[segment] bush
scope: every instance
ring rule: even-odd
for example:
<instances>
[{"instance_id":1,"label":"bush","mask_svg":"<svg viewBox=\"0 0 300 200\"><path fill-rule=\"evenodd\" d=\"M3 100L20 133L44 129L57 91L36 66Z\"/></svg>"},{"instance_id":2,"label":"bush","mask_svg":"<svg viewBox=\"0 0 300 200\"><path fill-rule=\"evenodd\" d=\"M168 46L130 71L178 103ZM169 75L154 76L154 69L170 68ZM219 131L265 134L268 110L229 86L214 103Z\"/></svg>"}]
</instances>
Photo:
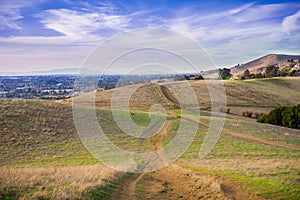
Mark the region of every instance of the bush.
<instances>
[{"instance_id":1,"label":"bush","mask_svg":"<svg viewBox=\"0 0 300 200\"><path fill-rule=\"evenodd\" d=\"M296 106L284 107L280 107L275 109L271 111L270 112L269 114L260 116L257 120L257 122L263 123L267 123L271 124L276 125L287 127L295 129L300 129L300 104Z\"/></svg>"},{"instance_id":2,"label":"bush","mask_svg":"<svg viewBox=\"0 0 300 200\"><path fill-rule=\"evenodd\" d=\"M229 79L233 76L232 75L230 72L230 69L226 68L222 68L224 69L219 69L219 77L224 80Z\"/></svg>"}]
</instances>

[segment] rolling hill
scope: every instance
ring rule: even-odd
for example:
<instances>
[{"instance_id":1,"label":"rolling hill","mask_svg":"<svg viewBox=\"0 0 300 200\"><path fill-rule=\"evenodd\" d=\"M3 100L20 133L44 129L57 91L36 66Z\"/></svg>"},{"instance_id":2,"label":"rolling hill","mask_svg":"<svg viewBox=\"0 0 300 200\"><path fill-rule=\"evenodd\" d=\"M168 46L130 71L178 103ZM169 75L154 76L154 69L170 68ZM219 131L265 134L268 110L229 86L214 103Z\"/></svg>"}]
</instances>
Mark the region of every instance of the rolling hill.
<instances>
[{"instance_id":1,"label":"rolling hill","mask_svg":"<svg viewBox=\"0 0 300 200\"><path fill-rule=\"evenodd\" d=\"M238 66L232 67L231 69L231 73L235 76L241 75L247 69L249 69L250 73L257 73L267 67L271 65L278 65L279 67L283 67L291 64L292 63L288 61L291 60L295 60L300 59L300 55L292 55L274 54L269 54L267 55L262 57Z\"/></svg>"},{"instance_id":2,"label":"rolling hill","mask_svg":"<svg viewBox=\"0 0 300 200\"><path fill-rule=\"evenodd\" d=\"M0 162L0 199L138 199L142 198L155 199L299 199L300 191L299 177L300 141L300 131L266 124L259 124L255 120L241 116L242 111L249 109L256 111L267 111L280 105L299 105L300 85L300 78L273 78L256 80L238 81L223 81L227 94L227 100L230 111L226 118L223 131L212 151L203 159L199 159L199 150L208 130L207 125L210 121L210 97L204 81L188 81L193 86L203 113L193 142L179 160L164 169L153 172L137 174L127 173L121 173L106 167L100 163L85 149L76 132L72 115L71 99L57 102L53 102L33 100L12 100L4 99L0 100ZM169 116L163 128L151 137L143 139L134 137L124 133L115 122L111 111L106 109L110 107L112 94L119 90L128 91L131 86L96 92L96 113L99 123L109 139L115 144L121 148L136 152L145 152L150 150L163 148L167 144L171 142L180 127L181 119L187 118L192 122L199 118L193 111L194 107L189 107L190 111L182 114L178 109L179 103L175 95L181 92L178 88L185 82L178 81L160 84L145 84L140 86L130 98L130 105L132 109L130 116L137 124L146 125L150 122L147 112L151 104L162 103L167 111ZM93 92L74 98L88 106L93 105ZM218 81L210 80L206 83L214 86ZM115 99L123 102L122 95ZM183 98L189 99L189 95Z\"/></svg>"},{"instance_id":3,"label":"rolling hill","mask_svg":"<svg viewBox=\"0 0 300 200\"><path fill-rule=\"evenodd\" d=\"M226 92L227 105L230 109L231 114L239 115L241 116L243 111L248 110L252 110L256 112L268 112L274 108L281 106L296 105L300 103L299 99L300 93L299 84L300 86L300 78L294 77L295 78L290 77L288 78L281 78L263 79L240 81L223 81ZM134 110L148 110L151 105L161 103L167 108L170 109L179 108L179 103L176 98L176 94L183 95L183 93L178 86L184 83L182 82L167 82L169 83L155 84L151 83L142 85L134 92L130 99L130 108ZM129 91L137 86L126 86L110 90L98 91L80 96L75 98L77 102L81 102L85 105L93 105L93 97L95 94L95 105L99 108L110 108L112 94L121 91ZM214 87L214 85L218 84L218 80L210 80L200 81L189 81L195 92L201 110L211 111L211 100L207 85ZM115 98L118 104L122 104L124 100L121 96ZM61 100L61 103L70 104L72 103L72 99ZM194 109L196 105L190 105L190 109ZM190 97L186 95L185 100L189 101Z\"/></svg>"},{"instance_id":4,"label":"rolling hill","mask_svg":"<svg viewBox=\"0 0 300 200\"><path fill-rule=\"evenodd\" d=\"M238 76L243 74L243 72L247 69L249 69L250 73L254 73L255 74L262 71L267 67L271 65L276 65L280 67L278 68L282 68L291 64L290 60L298 60L300 59L300 55L294 55L274 54L269 54L264 56L248 62L244 64L240 64L230 68L232 76L234 77L238 77ZM210 78L214 79L219 77L218 75L218 71L219 70L215 69L214 70L210 70L202 72L201 74L206 78L210 79Z\"/></svg>"}]
</instances>

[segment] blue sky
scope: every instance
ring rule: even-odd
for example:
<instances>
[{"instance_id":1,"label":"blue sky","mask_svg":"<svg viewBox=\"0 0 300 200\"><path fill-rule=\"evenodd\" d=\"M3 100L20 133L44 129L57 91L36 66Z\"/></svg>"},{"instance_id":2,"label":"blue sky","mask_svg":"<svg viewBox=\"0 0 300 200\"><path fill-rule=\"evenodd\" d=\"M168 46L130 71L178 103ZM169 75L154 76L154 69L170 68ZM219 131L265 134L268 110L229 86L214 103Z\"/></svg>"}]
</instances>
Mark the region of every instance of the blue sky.
<instances>
[{"instance_id":1,"label":"blue sky","mask_svg":"<svg viewBox=\"0 0 300 200\"><path fill-rule=\"evenodd\" d=\"M0 72L20 72L51 69L80 67L82 62L91 50L102 41L115 34L138 28L157 27L173 30L190 38L205 48L218 67L225 67L249 61L260 56L270 53L300 54L300 3L296 1L179 1L172 0L148 1L129 0L117 1L82 1L60 0L0 0Z\"/></svg>"}]
</instances>

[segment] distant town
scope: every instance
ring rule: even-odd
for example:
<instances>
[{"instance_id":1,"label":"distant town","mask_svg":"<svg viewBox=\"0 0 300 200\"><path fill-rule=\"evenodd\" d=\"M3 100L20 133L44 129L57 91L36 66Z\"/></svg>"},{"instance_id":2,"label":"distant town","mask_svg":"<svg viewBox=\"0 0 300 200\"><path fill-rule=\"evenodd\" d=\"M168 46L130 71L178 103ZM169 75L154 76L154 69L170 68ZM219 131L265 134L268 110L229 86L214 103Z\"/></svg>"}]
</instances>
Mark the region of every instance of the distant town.
<instances>
[{"instance_id":1,"label":"distant town","mask_svg":"<svg viewBox=\"0 0 300 200\"><path fill-rule=\"evenodd\" d=\"M76 77L69 75L56 75L50 76L0 76L0 98L13 98L36 99L51 99L55 100L67 98L72 97L73 93L74 82Z\"/></svg>"},{"instance_id":2,"label":"distant town","mask_svg":"<svg viewBox=\"0 0 300 200\"><path fill-rule=\"evenodd\" d=\"M80 91L74 91L74 84L77 77L76 75L34 75L30 76L0 76L0 98L12 98L33 99L56 100L64 99L79 95L80 95ZM178 76L162 74L153 74L149 75L105 75L100 77L96 77L98 82L97 89L104 90L111 89L116 87L120 87L133 84L141 83L160 82L164 82L172 80L188 79L192 79L198 76L193 75L186 75ZM95 87L91 87L84 90L84 92L94 91ZM91 77L85 77L85 79L91 80Z\"/></svg>"}]
</instances>

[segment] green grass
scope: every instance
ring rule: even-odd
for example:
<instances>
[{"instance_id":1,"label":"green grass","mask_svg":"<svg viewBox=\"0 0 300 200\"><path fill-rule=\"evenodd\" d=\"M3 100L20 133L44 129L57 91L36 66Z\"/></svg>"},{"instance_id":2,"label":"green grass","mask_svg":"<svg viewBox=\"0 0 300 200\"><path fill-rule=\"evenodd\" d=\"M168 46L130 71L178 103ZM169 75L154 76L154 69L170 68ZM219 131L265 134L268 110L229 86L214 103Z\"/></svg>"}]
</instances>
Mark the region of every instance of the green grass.
<instances>
[{"instance_id":1,"label":"green grass","mask_svg":"<svg viewBox=\"0 0 300 200\"><path fill-rule=\"evenodd\" d=\"M204 138L207 133L207 128L200 127L192 144L185 153L180 160L188 166L194 169L204 172L222 176L225 179L246 186L258 195L272 199L299 199L300 195L300 186L299 182L300 178L299 168L300 156L300 151L287 149L280 147L262 144L260 143L222 134L213 149L203 160L199 160L198 155ZM290 131L290 129L282 129L272 126L267 126L259 124L255 122L249 121L226 119L225 124L226 129L237 132L241 134L247 134L280 142L299 145L299 136L291 134L289 135L283 134ZM174 133L178 128L178 122L170 128ZM209 123L209 117L201 117L202 122Z\"/></svg>"},{"instance_id":2,"label":"green grass","mask_svg":"<svg viewBox=\"0 0 300 200\"><path fill-rule=\"evenodd\" d=\"M136 186L136 191L138 194L138 196L141 196L139 194L143 193L144 191L144 187L145 181L146 180L142 179L139 181L138 182Z\"/></svg>"},{"instance_id":3,"label":"green grass","mask_svg":"<svg viewBox=\"0 0 300 200\"><path fill-rule=\"evenodd\" d=\"M288 199L295 200L299 199L300 195L300 185L298 184L289 184L283 183L279 180L254 177L250 177L243 175L233 173L224 171L216 170L210 170L203 167L186 164L185 166L202 172L217 175L227 180L229 180L237 184L243 185L247 186L250 190L254 191L258 196L261 196L270 199Z\"/></svg>"},{"instance_id":4,"label":"green grass","mask_svg":"<svg viewBox=\"0 0 300 200\"><path fill-rule=\"evenodd\" d=\"M231 136L221 134L220 138L215 146L208 156L212 158L233 159L244 158L248 159L259 158L269 158L296 159L300 158L300 151L292 150L280 147L268 145ZM238 120L232 120L226 119L225 124L225 128L242 134L247 134L280 142L292 144L299 145L300 139L298 136L293 135L285 136L281 131L290 131L285 129L282 130L272 126L266 126L253 122L244 121ZM203 127L199 127L199 129L196 135L192 144L185 153L182 158L187 159L193 159L197 158L204 138L207 133L207 128ZM180 124L180 122L174 122L170 128L168 135L166 135L163 141L164 147L176 134ZM201 121L204 121L205 123L209 123L209 117L201 117ZM238 123L239 127L232 126Z\"/></svg>"},{"instance_id":5,"label":"green grass","mask_svg":"<svg viewBox=\"0 0 300 200\"><path fill-rule=\"evenodd\" d=\"M19 166L47 166L88 165L100 162L90 155L81 142L77 134L74 124L72 111L72 107L68 105L63 105L56 103L43 101L7 100L1 100L0 115L0 165ZM135 152L144 152L150 150L152 138L151 137L143 139L131 136L121 130L115 122L111 111L97 109L96 112L100 125L106 135L114 144L123 149ZM140 126L147 126L150 121L148 113L135 111L131 111L130 116L135 123ZM118 111L118 114L126 116L128 113L122 111ZM159 120L162 118L158 115L154 115L154 120ZM167 120L175 118L173 117L168 117Z\"/></svg>"},{"instance_id":6,"label":"green grass","mask_svg":"<svg viewBox=\"0 0 300 200\"><path fill-rule=\"evenodd\" d=\"M296 158L300 158L300 152L296 150L291 150L280 147L272 146L250 141L246 141L246 140L230 136L224 135L222 135L212 151L209 156L211 157L232 158L251 158L249 159L258 158L290 158L288 159Z\"/></svg>"},{"instance_id":7,"label":"green grass","mask_svg":"<svg viewBox=\"0 0 300 200\"><path fill-rule=\"evenodd\" d=\"M0 165L21 167L28 166L38 167L43 166L60 166L91 165L99 163L83 146L77 134L74 124L71 106L48 102L39 101L9 100L0 100ZM198 161L198 154L207 131L206 127L200 127L193 142L179 161L189 164L187 166L205 173L215 174L238 184L244 185L261 196L271 199L299 199L300 189L299 183L300 177L299 169L300 152L280 147L267 145L222 134L211 153L203 160ZM239 106L243 109L250 107L264 109L286 103L291 104L299 101L299 80L281 79L264 79L266 80L232 81L225 82L229 104L234 108ZM237 119L226 119L224 127L228 130L257 137L293 145L300 145L299 132L293 130L271 126L264 124L258 124L252 120ZM136 152L145 152L150 150L152 138L143 139L135 138L123 132L114 121L111 111L97 109L96 112L100 125L110 140L120 148ZM91 199L108 198L129 174L108 181L103 187L90 188L87 192L87 198ZM137 125L146 126L151 122L147 112L131 111L130 117ZM176 135L180 122L176 121L172 125L163 140L163 146L167 145ZM178 115L182 114L191 117L198 117L195 112L175 110L174 113ZM201 112L201 121L208 124L210 120L208 112ZM136 189L137 193L142 193L145 182L139 182ZM1 192L0 199L9 199L11 195ZM35 193L29 188L24 192L29 194ZM128 115L124 111L119 111L119 115ZM166 119L176 119L172 115ZM68 188L67 184L58 187ZM240 108L236 108L236 113L240 112ZM50 186L47 190L55 190Z\"/></svg>"},{"instance_id":8,"label":"green grass","mask_svg":"<svg viewBox=\"0 0 300 200\"><path fill-rule=\"evenodd\" d=\"M282 92L291 93L295 91L295 90L300 91L297 87L294 87L293 83L297 82L296 81L296 80L282 78L276 77L278 78L274 78L260 79L250 80L244 81L244 83L249 84L253 84L259 86L268 87L269 89L278 90Z\"/></svg>"},{"instance_id":9,"label":"green grass","mask_svg":"<svg viewBox=\"0 0 300 200\"><path fill-rule=\"evenodd\" d=\"M261 138L265 138L270 140L284 143L288 144L292 144L300 146L300 137L296 135L300 135L300 131L283 127L276 126L258 123L253 121L231 120L227 120L226 119L224 128L233 131L244 134L246 134L254 136Z\"/></svg>"},{"instance_id":10,"label":"green grass","mask_svg":"<svg viewBox=\"0 0 300 200\"><path fill-rule=\"evenodd\" d=\"M268 145L231 136L221 134L220 138L210 154L208 155L209 157L228 158L286 158L291 159L296 158L300 158L300 152L295 150L290 150L285 148L274 146ZM259 124L260 123L246 121L226 119L224 128L230 130L234 131L241 134L246 134L271 140L290 144L299 145L300 141L299 136L290 134L288 136L284 134L287 131L292 131L285 128L281 129L277 127ZM204 138L207 133L207 128L203 127L199 127L197 134L192 144L182 158L197 158L202 142ZM178 130L179 122L177 122L171 127L170 132L174 134ZM210 118L208 117L201 117L201 121L209 124ZM236 128L236 124L240 125Z\"/></svg>"}]
</instances>

